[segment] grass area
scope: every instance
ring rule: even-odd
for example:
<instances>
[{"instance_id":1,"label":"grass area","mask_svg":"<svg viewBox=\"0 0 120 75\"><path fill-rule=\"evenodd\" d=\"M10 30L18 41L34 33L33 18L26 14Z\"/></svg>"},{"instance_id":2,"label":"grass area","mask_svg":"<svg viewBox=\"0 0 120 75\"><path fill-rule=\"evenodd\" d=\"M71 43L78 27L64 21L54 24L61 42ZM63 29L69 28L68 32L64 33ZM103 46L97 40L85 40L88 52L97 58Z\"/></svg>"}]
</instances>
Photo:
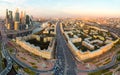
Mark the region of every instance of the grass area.
<instances>
[{"instance_id":1,"label":"grass area","mask_svg":"<svg viewBox=\"0 0 120 75\"><path fill-rule=\"evenodd\" d=\"M15 64L14 67L14 68L17 72L19 68L19 66Z\"/></svg>"},{"instance_id":2,"label":"grass area","mask_svg":"<svg viewBox=\"0 0 120 75\"><path fill-rule=\"evenodd\" d=\"M118 51L117 54L120 54L120 51Z\"/></svg>"},{"instance_id":3,"label":"grass area","mask_svg":"<svg viewBox=\"0 0 120 75\"><path fill-rule=\"evenodd\" d=\"M78 35L80 33L76 32L73 32L74 35Z\"/></svg>"},{"instance_id":4,"label":"grass area","mask_svg":"<svg viewBox=\"0 0 120 75\"><path fill-rule=\"evenodd\" d=\"M69 38L73 38L74 36L72 34L68 33Z\"/></svg>"},{"instance_id":5,"label":"grass area","mask_svg":"<svg viewBox=\"0 0 120 75\"><path fill-rule=\"evenodd\" d=\"M22 69L28 74L31 75L36 75L36 73L27 68Z\"/></svg>"},{"instance_id":6,"label":"grass area","mask_svg":"<svg viewBox=\"0 0 120 75\"><path fill-rule=\"evenodd\" d=\"M107 62L111 60L112 59L108 58L104 61Z\"/></svg>"},{"instance_id":7,"label":"grass area","mask_svg":"<svg viewBox=\"0 0 120 75\"><path fill-rule=\"evenodd\" d=\"M11 54L13 51L13 49L12 48L8 48L8 49L10 52Z\"/></svg>"},{"instance_id":8,"label":"grass area","mask_svg":"<svg viewBox=\"0 0 120 75\"><path fill-rule=\"evenodd\" d=\"M36 65L32 66L32 67L37 69L38 67Z\"/></svg>"},{"instance_id":9,"label":"grass area","mask_svg":"<svg viewBox=\"0 0 120 75\"><path fill-rule=\"evenodd\" d=\"M5 67L4 59L2 59L2 64L1 62L2 65L3 70Z\"/></svg>"},{"instance_id":10,"label":"grass area","mask_svg":"<svg viewBox=\"0 0 120 75\"><path fill-rule=\"evenodd\" d=\"M104 73L108 72L110 70L102 70L95 72L87 74L90 75L102 75ZM113 75L111 74L110 74L108 75Z\"/></svg>"},{"instance_id":11,"label":"grass area","mask_svg":"<svg viewBox=\"0 0 120 75\"><path fill-rule=\"evenodd\" d=\"M1 41L0 43L0 51L1 49Z\"/></svg>"},{"instance_id":12,"label":"grass area","mask_svg":"<svg viewBox=\"0 0 120 75\"><path fill-rule=\"evenodd\" d=\"M111 59L109 58L106 60L105 61L103 64L104 65L108 64L109 62L110 64Z\"/></svg>"},{"instance_id":13,"label":"grass area","mask_svg":"<svg viewBox=\"0 0 120 75\"><path fill-rule=\"evenodd\" d=\"M9 53L13 53L14 52L14 48L8 45L7 46L7 51L8 49Z\"/></svg>"},{"instance_id":14,"label":"grass area","mask_svg":"<svg viewBox=\"0 0 120 75\"><path fill-rule=\"evenodd\" d=\"M1 40L0 42L0 65L4 70L5 67L4 60L2 56L1 49Z\"/></svg>"},{"instance_id":15,"label":"grass area","mask_svg":"<svg viewBox=\"0 0 120 75\"><path fill-rule=\"evenodd\" d=\"M77 49L83 51L81 52L85 52L89 49L86 48L88 47L82 46L81 42L75 42L77 43L73 43Z\"/></svg>"},{"instance_id":16,"label":"grass area","mask_svg":"<svg viewBox=\"0 0 120 75\"><path fill-rule=\"evenodd\" d=\"M21 57L21 59L26 60L26 58Z\"/></svg>"},{"instance_id":17,"label":"grass area","mask_svg":"<svg viewBox=\"0 0 120 75\"><path fill-rule=\"evenodd\" d=\"M108 72L110 73L103 74L106 75L112 75L112 72Z\"/></svg>"},{"instance_id":18,"label":"grass area","mask_svg":"<svg viewBox=\"0 0 120 75\"><path fill-rule=\"evenodd\" d=\"M118 67L118 65L115 65L111 68L114 69Z\"/></svg>"},{"instance_id":19,"label":"grass area","mask_svg":"<svg viewBox=\"0 0 120 75\"><path fill-rule=\"evenodd\" d=\"M120 54L117 58L117 61L120 61Z\"/></svg>"},{"instance_id":20,"label":"grass area","mask_svg":"<svg viewBox=\"0 0 120 75\"><path fill-rule=\"evenodd\" d=\"M106 62L102 65L106 65L106 64L110 63L110 60Z\"/></svg>"},{"instance_id":21,"label":"grass area","mask_svg":"<svg viewBox=\"0 0 120 75\"><path fill-rule=\"evenodd\" d=\"M46 49L48 48L50 41L44 40L46 38L40 38L40 41L38 41L35 39L31 39L26 41L26 42L30 42L29 43L34 45L40 47L41 50Z\"/></svg>"},{"instance_id":22,"label":"grass area","mask_svg":"<svg viewBox=\"0 0 120 75\"><path fill-rule=\"evenodd\" d=\"M72 43L76 46L74 47L77 47L77 49L81 49L82 45L81 47L81 42Z\"/></svg>"},{"instance_id":23,"label":"grass area","mask_svg":"<svg viewBox=\"0 0 120 75\"><path fill-rule=\"evenodd\" d=\"M34 65L36 64L32 62L28 62L32 65Z\"/></svg>"}]
</instances>

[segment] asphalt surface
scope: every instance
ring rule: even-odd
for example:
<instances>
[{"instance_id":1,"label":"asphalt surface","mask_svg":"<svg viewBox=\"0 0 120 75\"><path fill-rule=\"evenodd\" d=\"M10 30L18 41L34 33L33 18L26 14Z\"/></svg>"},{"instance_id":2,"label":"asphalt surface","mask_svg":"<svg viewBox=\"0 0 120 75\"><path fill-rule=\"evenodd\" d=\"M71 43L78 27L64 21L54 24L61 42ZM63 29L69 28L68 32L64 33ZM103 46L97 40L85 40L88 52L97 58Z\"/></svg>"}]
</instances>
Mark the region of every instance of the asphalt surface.
<instances>
[{"instance_id":1,"label":"asphalt surface","mask_svg":"<svg viewBox=\"0 0 120 75\"><path fill-rule=\"evenodd\" d=\"M0 73L3 69L2 66L2 62L3 56L2 58L1 48L0 50L0 54L1 52L0 57ZM3 42L1 41L2 39L0 34L0 36L0 42ZM0 43L1 47L3 46L1 45ZM1 26L0 29L1 31Z\"/></svg>"},{"instance_id":2,"label":"asphalt surface","mask_svg":"<svg viewBox=\"0 0 120 75\"><path fill-rule=\"evenodd\" d=\"M5 69L1 71L3 72L0 73L0 75L6 75L11 71L12 67L12 59L10 58L8 53L6 49L5 50L6 41L7 43L6 37L7 37L4 30L5 30L4 25L3 27L3 23L0 22L1 27L2 25L1 31L2 41L1 48L2 46L2 51L1 51L3 56L7 61L7 65Z\"/></svg>"},{"instance_id":3,"label":"asphalt surface","mask_svg":"<svg viewBox=\"0 0 120 75\"><path fill-rule=\"evenodd\" d=\"M69 48L68 47L63 35L61 32L60 27L60 22L57 23L56 31L57 35L56 34L57 41L57 45L56 49L57 61L58 59L57 63L58 65L56 69L55 75L76 75L76 65L72 54L71 53Z\"/></svg>"},{"instance_id":4,"label":"asphalt surface","mask_svg":"<svg viewBox=\"0 0 120 75\"><path fill-rule=\"evenodd\" d=\"M114 66L115 64L116 66L116 57L118 56L114 55L111 62L105 65L92 70L78 70L78 72L95 72L101 70L108 69Z\"/></svg>"},{"instance_id":5,"label":"asphalt surface","mask_svg":"<svg viewBox=\"0 0 120 75\"><path fill-rule=\"evenodd\" d=\"M1 50L2 54L6 60L7 62L6 68L3 70L2 71L0 74L1 75L6 75L11 71L13 63L12 65L12 62L16 62L18 64L23 67L26 67L33 71L37 73L37 74L47 72L54 72L55 74L56 75L77 75L77 72L95 72L100 70L107 69L115 65L116 65L116 58L117 56L116 55L114 56L113 57L111 62L103 66L93 70L78 70L75 63L75 60L72 53L70 51L69 47L67 46L67 42L66 42L64 37L60 29L60 22L57 23L56 32L57 33L56 36L57 43L56 48L56 56L57 60L54 66L51 70L39 70L35 69L24 63L23 63L16 58L15 55L11 55L13 56L9 55L9 54L5 48L6 42L7 42L7 38L5 32L4 33L5 29L3 26L1 32L2 38L2 45L1 43L2 51ZM117 63L118 64L120 64L120 63ZM0 25L2 26L4 25Z\"/></svg>"},{"instance_id":6,"label":"asphalt surface","mask_svg":"<svg viewBox=\"0 0 120 75\"><path fill-rule=\"evenodd\" d=\"M114 55L111 62L101 67L99 67L95 69L89 70L85 70L76 69L76 68L75 60L74 59L72 53L71 53L69 48L68 47L63 35L62 34L60 30L60 27L58 22L57 29L57 56L58 60L63 60L62 63L64 64L61 65L60 66L64 65L63 66L65 67L63 69L62 67L64 74L65 75L76 75L76 71L77 70L77 72L95 72L101 70L108 69L115 65L116 65L116 59L116 57L118 56ZM120 63L117 63L118 64L120 64ZM66 73L64 72L67 71ZM67 69L66 67L67 65ZM58 73L60 72L56 72ZM59 74L55 74L57 75ZM63 62L64 60L64 63Z\"/></svg>"}]
</instances>

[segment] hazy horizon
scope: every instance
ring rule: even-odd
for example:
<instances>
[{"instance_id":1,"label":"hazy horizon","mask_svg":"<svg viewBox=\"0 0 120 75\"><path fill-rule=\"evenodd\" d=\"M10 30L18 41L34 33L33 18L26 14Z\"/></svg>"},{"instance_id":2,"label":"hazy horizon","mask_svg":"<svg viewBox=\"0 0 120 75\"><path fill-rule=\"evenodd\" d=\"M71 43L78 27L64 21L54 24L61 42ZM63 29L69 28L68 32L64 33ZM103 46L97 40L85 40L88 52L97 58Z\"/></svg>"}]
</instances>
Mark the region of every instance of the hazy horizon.
<instances>
[{"instance_id":1,"label":"hazy horizon","mask_svg":"<svg viewBox=\"0 0 120 75\"><path fill-rule=\"evenodd\" d=\"M15 12L16 8L19 8L20 12L22 10L24 11L25 9L26 13L27 13L34 16L53 17L68 17L85 16L101 16L120 17L120 8L119 10L120 6L120 0L19 0L21 1L17 0L0 0L0 14L1 14L0 16L5 16L5 13L6 9L13 10L11 11Z\"/></svg>"}]
</instances>

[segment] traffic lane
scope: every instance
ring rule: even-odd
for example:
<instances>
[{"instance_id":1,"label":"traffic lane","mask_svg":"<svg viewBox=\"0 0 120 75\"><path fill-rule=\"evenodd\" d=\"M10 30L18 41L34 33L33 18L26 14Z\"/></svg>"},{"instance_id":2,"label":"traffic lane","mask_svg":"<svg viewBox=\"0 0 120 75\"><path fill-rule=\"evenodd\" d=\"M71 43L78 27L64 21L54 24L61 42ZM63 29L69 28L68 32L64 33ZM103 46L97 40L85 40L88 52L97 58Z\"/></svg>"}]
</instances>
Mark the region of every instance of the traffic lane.
<instances>
[{"instance_id":1,"label":"traffic lane","mask_svg":"<svg viewBox=\"0 0 120 75\"><path fill-rule=\"evenodd\" d=\"M75 66L74 62L75 63L73 59L71 54L69 52L70 50L65 47L67 47L65 42L64 40L63 42L64 38L60 30L60 26L57 25L57 29L58 35L60 37L58 37L60 41L60 43L63 48L65 52L64 53L66 54L66 58L67 62L70 62L68 63L67 63L70 67L68 67L67 74L68 75L72 74L70 75L76 75L75 69L74 64ZM71 66L71 65L72 65L73 66ZM71 72L71 73L70 74L70 72Z\"/></svg>"}]
</instances>

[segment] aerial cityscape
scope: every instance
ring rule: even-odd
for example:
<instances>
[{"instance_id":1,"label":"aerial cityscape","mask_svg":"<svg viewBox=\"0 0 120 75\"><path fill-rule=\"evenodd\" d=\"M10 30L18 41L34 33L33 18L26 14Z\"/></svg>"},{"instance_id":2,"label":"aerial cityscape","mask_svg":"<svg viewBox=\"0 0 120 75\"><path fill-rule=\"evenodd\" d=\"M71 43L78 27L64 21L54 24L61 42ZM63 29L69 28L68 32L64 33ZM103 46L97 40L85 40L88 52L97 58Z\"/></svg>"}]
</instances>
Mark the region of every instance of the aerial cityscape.
<instances>
[{"instance_id":1,"label":"aerial cityscape","mask_svg":"<svg viewBox=\"0 0 120 75\"><path fill-rule=\"evenodd\" d=\"M120 75L120 8L120 0L0 0L0 75Z\"/></svg>"}]
</instances>

